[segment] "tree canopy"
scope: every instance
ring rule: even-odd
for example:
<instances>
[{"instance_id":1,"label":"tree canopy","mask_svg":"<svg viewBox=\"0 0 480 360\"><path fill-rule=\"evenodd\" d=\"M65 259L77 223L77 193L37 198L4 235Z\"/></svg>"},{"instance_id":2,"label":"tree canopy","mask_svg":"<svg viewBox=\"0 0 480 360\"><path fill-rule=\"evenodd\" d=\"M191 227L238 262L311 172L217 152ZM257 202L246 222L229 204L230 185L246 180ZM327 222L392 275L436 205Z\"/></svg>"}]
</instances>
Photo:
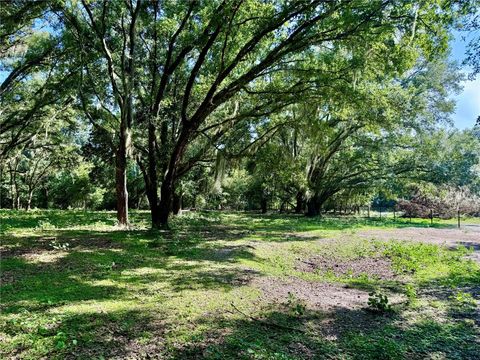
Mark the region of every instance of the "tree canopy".
<instances>
[{"instance_id":1,"label":"tree canopy","mask_svg":"<svg viewBox=\"0 0 480 360\"><path fill-rule=\"evenodd\" d=\"M450 132L438 129L447 125L455 106L448 96L458 91L462 75L457 65L448 61L448 43L455 27L477 28L477 1L431 1L417 2L402 0L364 1L269 1L249 0L233 1L55 0L46 2L11 1L3 5L0 20L1 81L0 142L3 206L116 207L119 226L129 225L128 208L149 206L153 228L167 226L169 217L183 206L215 206L266 210L272 204L316 216L333 201L358 204L387 189L398 197L405 196L407 184L417 181L479 188L472 179L478 174L478 137L472 132ZM467 57L476 72L476 46L472 41ZM57 191L61 187L69 188L70 197Z\"/></svg>"}]
</instances>

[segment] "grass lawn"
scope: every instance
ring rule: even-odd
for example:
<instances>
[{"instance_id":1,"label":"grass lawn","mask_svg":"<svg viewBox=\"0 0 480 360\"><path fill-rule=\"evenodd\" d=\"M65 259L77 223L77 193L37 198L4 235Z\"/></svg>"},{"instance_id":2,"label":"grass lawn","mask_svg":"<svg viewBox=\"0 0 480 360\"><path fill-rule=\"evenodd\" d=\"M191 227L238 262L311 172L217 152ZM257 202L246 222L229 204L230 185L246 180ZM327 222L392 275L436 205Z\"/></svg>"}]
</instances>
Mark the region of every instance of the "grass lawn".
<instances>
[{"instance_id":1,"label":"grass lawn","mask_svg":"<svg viewBox=\"0 0 480 360\"><path fill-rule=\"evenodd\" d=\"M155 232L148 230L148 212L132 212L132 230L122 232L115 228L115 214L111 212L55 211L0 211L1 275L0 358L9 359L400 359L477 359L480 352L480 317L478 309L480 293L480 267L475 254L480 248L480 231L455 229L455 222L435 220L432 228L429 220L340 218L308 219L301 216L206 212L187 213L172 221L171 231ZM413 234L410 242L404 239L405 234Z\"/></svg>"}]
</instances>

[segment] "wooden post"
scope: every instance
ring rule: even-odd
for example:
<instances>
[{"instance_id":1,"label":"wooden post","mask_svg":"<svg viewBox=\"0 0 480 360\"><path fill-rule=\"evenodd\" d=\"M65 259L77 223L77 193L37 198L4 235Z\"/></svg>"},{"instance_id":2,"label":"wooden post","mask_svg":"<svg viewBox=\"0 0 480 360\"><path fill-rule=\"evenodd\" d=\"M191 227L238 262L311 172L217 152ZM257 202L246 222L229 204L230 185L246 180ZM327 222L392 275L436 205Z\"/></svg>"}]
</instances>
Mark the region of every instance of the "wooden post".
<instances>
[{"instance_id":1,"label":"wooden post","mask_svg":"<svg viewBox=\"0 0 480 360\"><path fill-rule=\"evenodd\" d=\"M457 217L458 227L460 230L460 211L458 208L457 213Z\"/></svg>"},{"instance_id":2,"label":"wooden post","mask_svg":"<svg viewBox=\"0 0 480 360\"><path fill-rule=\"evenodd\" d=\"M394 207L393 209L393 213L394 223L396 220L396 212Z\"/></svg>"},{"instance_id":3,"label":"wooden post","mask_svg":"<svg viewBox=\"0 0 480 360\"><path fill-rule=\"evenodd\" d=\"M430 209L430 213L431 225L433 225L433 209Z\"/></svg>"}]
</instances>

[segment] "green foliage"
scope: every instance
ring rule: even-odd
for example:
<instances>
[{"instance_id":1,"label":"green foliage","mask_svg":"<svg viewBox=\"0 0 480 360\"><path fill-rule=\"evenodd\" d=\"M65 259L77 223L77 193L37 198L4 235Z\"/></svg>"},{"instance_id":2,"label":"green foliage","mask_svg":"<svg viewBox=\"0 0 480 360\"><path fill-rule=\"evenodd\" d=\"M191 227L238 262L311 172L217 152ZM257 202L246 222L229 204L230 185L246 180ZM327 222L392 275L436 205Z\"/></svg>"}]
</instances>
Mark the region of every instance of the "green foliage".
<instances>
[{"instance_id":1,"label":"green foliage","mask_svg":"<svg viewBox=\"0 0 480 360\"><path fill-rule=\"evenodd\" d=\"M393 309L386 294L381 293L376 291L369 293L368 304L370 310L375 312L384 313L391 312Z\"/></svg>"},{"instance_id":2,"label":"green foliage","mask_svg":"<svg viewBox=\"0 0 480 360\"><path fill-rule=\"evenodd\" d=\"M406 284L405 287L405 293L409 305L415 305L417 301L417 291L414 285L412 284Z\"/></svg>"},{"instance_id":3,"label":"green foliage","mask_svg":"<svg viewBox=\"0 0 480 360\"><path fill-rule=\"evenodd\" d=\"M386 256L391 258L396 269L400 273L414 273L423 268L433 263L439 262L442 256L450 256L448 253L437 246L432 244L408 244L398 242L387 245L384 253Z\"/></svg>"},{"instance_id":4,"label":"green foliage","mask_svg":"<svg viewBox=\"0 0 480 360\"><path fill-rule=\"evenodd\" d=\"M477 308L477 302L471 293L459 291L450 296L453 303L453 307L457 312L468 313L475 313L475 312Z\"/></svg>"},{"instance_id":5,"label":"green foliage","mask_svg":"<svg viewBox=\"0 0 480 360\"><path fill-rule=\"evenodd\" d=\"M286 304L290 311L293 316L303 316L306 312L306 306L305 302L295 296L296 295L288 291L287 302Z\"/></svg>"},{"instance_id":6,"label":"green foliage","mask_svg":"<svg viewBox=\"0 0 480 360\"><path fill-rule=\"evenodd\" d=\"M391 359L391 360L404 358L405 350L405 346L394 339L390 338L391 332L386 331L378 334L367 336L360 334L350 334L350 336L344 345L352 359L366 359L370 360Z\"/></svg>"}]
</instances>

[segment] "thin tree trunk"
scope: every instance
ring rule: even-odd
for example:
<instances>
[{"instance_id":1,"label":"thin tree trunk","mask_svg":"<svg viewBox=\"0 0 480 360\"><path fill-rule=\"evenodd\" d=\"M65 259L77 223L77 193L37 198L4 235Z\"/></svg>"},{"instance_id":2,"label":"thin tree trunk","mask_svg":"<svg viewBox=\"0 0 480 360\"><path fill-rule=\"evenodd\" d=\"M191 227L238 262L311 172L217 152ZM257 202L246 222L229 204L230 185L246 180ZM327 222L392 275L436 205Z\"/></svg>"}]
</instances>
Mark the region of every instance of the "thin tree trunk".
<instances>
[{"instance_id":1,"label":"thin tree trunk","mask_svg":"<svg viewBox=\"0 0 480 360\"><path fill-rule=\"evenodd\" d=\"M154 185L149 185L147 189L146 188L147 197L149 204L151 216L152 228L160 228L161 226L160 219L160 215L158 203L158 198L157 193L156 184Z\"/></svg>"},{"instance_id":2,"label":"thin tree trunk","mask_svg":"<svg viewBox=\"0 0 480 360\"><path fill-rule=\"evenodd\" d=\"M49 207L49 192L47 187L44 187L45 203L45 208L48 209Z\"/></svg>"},{"instance_id":3,"label":"thin tree trunk","mask_svg":"<svg viewBox=\"0 0 480 360\"><path fill-rule=\"evenodd\" d=\"M14 178L15 196L15 208L16 210L20 210L21 202L20 195L17 182L16 176L16 174Z\"/></svg>"},{"instance_id":4,"label":"thin tree trunk","mask_svg":"<svg viewBox=\"0 0 480 360\"><path fill-rule=\"evenodd\" d=\"M124 123L121 127L119 143L116 156L116 185L117 207L117 215L118 225L122 227L128 226L128 202L127 179L127 135L128 137L127 130Z\"/></svg>"},{"instance_id":5,"label":"thin tree trunk","mask_svg":"<svg viewBox=\"0 0 480 360\"><path fill-rule=\"evenodd\" d=\"M18 210L20 209L20 197L17 180L17 171L18 163L16 163L14 170L13 168L12 183L13 188L12 191L12 208Z\"/></svg>"},{"instance_id":6,"label":"thin tree trunk","mask_svg":"<svg viewBox=\"0 0 480 360\"><path fill-rule=\"evenodd\" d=\"M11 202L11 208L14 209L15 209L15 200L16 202L15 193L15 188L13 178L13 174L11 174L10 177L10 184Z\"/></svg>"},{"instance_id":7,"label":"thin tree trunk","mask_svg":"<svg viewBox=\"0 0 480 360\"><path fill-rule=\"evenodd\" d=\"M33 190L30 189L28 193L28 197L26 211L31 210L31 204L33 196Z\"/></svg>"},{"instance_id":8,"label":"thin tree trunk","mask_svg":"<svg viewBox=\"0 0 480 360\"><path fill-rule=\"evenodd\" d=\"M3 194L2 190L3 178L4 171L2 170L4 169L3 166L0 166L0 209L2 209L3 203Z\"/></svg>"},{"instance_id":9,"label":"thin tree trunk","mask_svg":"<svg viewBox=\"0 0 480 360\"><path fill-rule=\"evenodd\" d=\"M161 226L159 209L158 198L157 183L158 185L156 155L156 144L155 129L154 125L150 122L148 130L148 171L147 175L148 177L148 181L146 181L146 191L151 213L152 228L160 228Z\"/></svg>"}]
</instances>

